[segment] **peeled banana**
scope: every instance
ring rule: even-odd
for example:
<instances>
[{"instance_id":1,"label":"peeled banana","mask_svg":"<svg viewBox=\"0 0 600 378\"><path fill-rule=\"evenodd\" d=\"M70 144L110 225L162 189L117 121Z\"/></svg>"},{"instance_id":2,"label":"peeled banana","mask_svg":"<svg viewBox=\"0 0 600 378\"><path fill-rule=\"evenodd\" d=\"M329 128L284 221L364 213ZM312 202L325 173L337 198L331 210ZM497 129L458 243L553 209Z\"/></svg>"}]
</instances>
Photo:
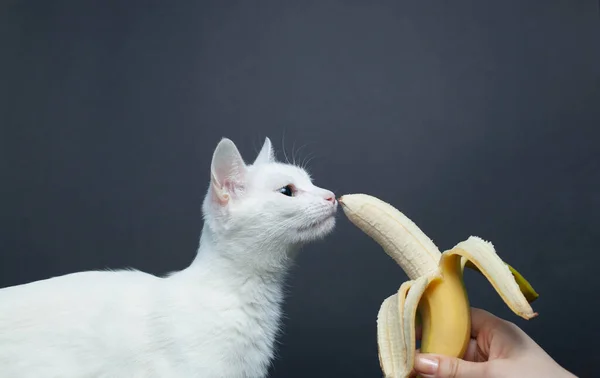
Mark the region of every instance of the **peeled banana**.
<instances>
[{"instance_id":1,"label":"peeled banana","mask_svg":"<svg viewBox=\"0 0 600 378\"><path fill-rule=\"evenodd\" d=\"M339 201L345 214L352 223L381 245L383 249L405 272L409 279L401 285L397 293L384 300L377 316L377 337L380 366L386 378L402 378L409 377L413 369L416 344L415 323L418 313L422 324L421 352L441 354L456 357L463 357L469 342L471 329L470 306L463 278L464 267L473 268L484 275L511 310L526 320L538 316L529 304L539 296L528 282L513 268L503 262L496 252L492 244L478 237L473 236L442 253L414 222L391 205L375 197L364 194L349 194L341 197Z\"/></svg>"}]
</instances>

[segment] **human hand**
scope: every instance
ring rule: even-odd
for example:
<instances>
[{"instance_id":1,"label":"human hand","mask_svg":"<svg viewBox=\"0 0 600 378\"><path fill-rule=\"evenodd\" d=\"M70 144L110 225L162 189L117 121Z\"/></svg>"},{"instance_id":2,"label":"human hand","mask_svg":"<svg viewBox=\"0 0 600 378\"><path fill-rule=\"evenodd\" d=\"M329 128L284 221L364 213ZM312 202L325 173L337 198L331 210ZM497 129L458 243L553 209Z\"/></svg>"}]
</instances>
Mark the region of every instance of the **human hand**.
<instances>
[{"instance_id":1,"label":"human hand","mask_svg":"<svg viewBox=\"0 0 600 378\"><path fill-rule=\"evenodd\" d=\"M437 355L416 353L414 367L415 373L424 378L502 378L506 377L515 378L523 377L532 378L560 378L575 377L552 359L540 346L515 324L497 317L486 311L480 309L472 308L472 326L471 339L463 359Z\"/></svg>"}]
</instances>

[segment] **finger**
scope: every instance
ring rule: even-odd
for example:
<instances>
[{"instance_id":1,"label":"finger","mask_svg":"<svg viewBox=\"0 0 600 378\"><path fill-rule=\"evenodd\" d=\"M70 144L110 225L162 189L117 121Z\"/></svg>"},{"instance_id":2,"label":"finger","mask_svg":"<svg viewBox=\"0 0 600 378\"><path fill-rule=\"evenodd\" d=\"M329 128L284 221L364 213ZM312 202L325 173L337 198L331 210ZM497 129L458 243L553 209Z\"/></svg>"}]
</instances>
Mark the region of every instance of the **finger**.
<instances>
[{"instance_id":1,"label":"finger","mask_svg":"<svg viewBox=\"0 0 600 378\"><path fill-rule=\"evenodd\" d=\"M488 355L482 349L477 340L471 339L468 344L467 349L464 355L463 359L467 361L476 362L484 362L488 360Z\"/></svg>"},{"instance_id":2,"label":"finger","mask_svg":"<svg viewBox=\"0 0 600 378\"><path fill-rule=\"evenodd\" d=\"M484 331L492 329L496 325L502 320L489 312L482 309L476 308L471 308L471 337L477 338L478 334Z\"/></svg>"},{"instance_id":3,"label":"finger","mask_svg":"<svg viewBox=\"0 0 600 378\"><path fill-rule=\"evenodd\" d=\"M478 350L477 341L473 339L470 339L465 353L463 358L464 360L476 362L477 360Z\"/></svg>"},{"instance_id":4,"label":"finger","mask_svg":"<svg viewBox=\"0 0 600 378\"><path fill-rule=\"evenodd\" d=\"M414 368L414 365L413 368L410 373L409 376L409 378L414 378L418 377L418 373L417 372ZM415 356L418 356L420 353L420 348L417 348L415 351Z\"/></svg>"},{"instance_id":5,"label":"finger","mask_svg":"<svg viewBox=\"0 0 600 378\"><path fill-rule=\"evenodd\" d=\"M419 354L415 360L415 364L414 368L416 372L424 378L480 378L484 376L486 363L478 362L471 362L456 358L438 355L428 354Z\"/></svg>"}]
</instances>

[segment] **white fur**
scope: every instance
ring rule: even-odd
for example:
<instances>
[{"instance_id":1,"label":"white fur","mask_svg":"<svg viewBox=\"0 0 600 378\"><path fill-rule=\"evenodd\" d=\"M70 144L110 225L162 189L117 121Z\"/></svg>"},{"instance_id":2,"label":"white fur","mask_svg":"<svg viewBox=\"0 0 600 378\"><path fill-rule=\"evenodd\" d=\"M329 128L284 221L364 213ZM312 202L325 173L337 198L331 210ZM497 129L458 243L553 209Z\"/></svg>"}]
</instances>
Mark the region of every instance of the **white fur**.
<instances>
[{"instance_id":1,"label":"white fur","mask_svg":"<svg viewBox=\"0 0 600 378\"><path fill-rule=\"evenodd\" d=\"M223 138L213 154L210 185L203 204L204 224L196 258L187 269L160 278L136 270L79 272L0 290L0 377L14 378L155 377L228 377L265 377L273 358L275 340L280 324L283 283L294 254L301 245L325 236L334 229L337 204L333 193L313 185L304 169L275 161L268 137L253 165L245 164L233 142ZM285 196L277 190L291 183L298 189L294 197Z\"/></svg>"}]
</instances>

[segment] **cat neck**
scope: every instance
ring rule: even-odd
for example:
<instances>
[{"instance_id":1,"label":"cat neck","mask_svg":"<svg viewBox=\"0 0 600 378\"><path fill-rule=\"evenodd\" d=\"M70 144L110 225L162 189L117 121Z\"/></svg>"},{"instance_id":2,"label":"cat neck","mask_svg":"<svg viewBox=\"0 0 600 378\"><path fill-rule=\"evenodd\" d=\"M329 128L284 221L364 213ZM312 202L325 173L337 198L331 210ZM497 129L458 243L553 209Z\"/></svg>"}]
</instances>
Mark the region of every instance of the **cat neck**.
<instances>
[{"instance_id":1,"label":"cat neck","mask_svg":"<svg viewBox=\"0 0 600 378\"><path fill-rule=\"evenodd\" d=\"M219 231L215 232L211 227L205 224L203 228L199 246L195 259L186 270L193 275L226 278L226 284L238 289L241 285L269 286L273 289L282 285L293 262L293 258L299 247L267 242L261 238L249 235L242 237L237 234L229 234Z\"/></svg>"}]
</instances>

